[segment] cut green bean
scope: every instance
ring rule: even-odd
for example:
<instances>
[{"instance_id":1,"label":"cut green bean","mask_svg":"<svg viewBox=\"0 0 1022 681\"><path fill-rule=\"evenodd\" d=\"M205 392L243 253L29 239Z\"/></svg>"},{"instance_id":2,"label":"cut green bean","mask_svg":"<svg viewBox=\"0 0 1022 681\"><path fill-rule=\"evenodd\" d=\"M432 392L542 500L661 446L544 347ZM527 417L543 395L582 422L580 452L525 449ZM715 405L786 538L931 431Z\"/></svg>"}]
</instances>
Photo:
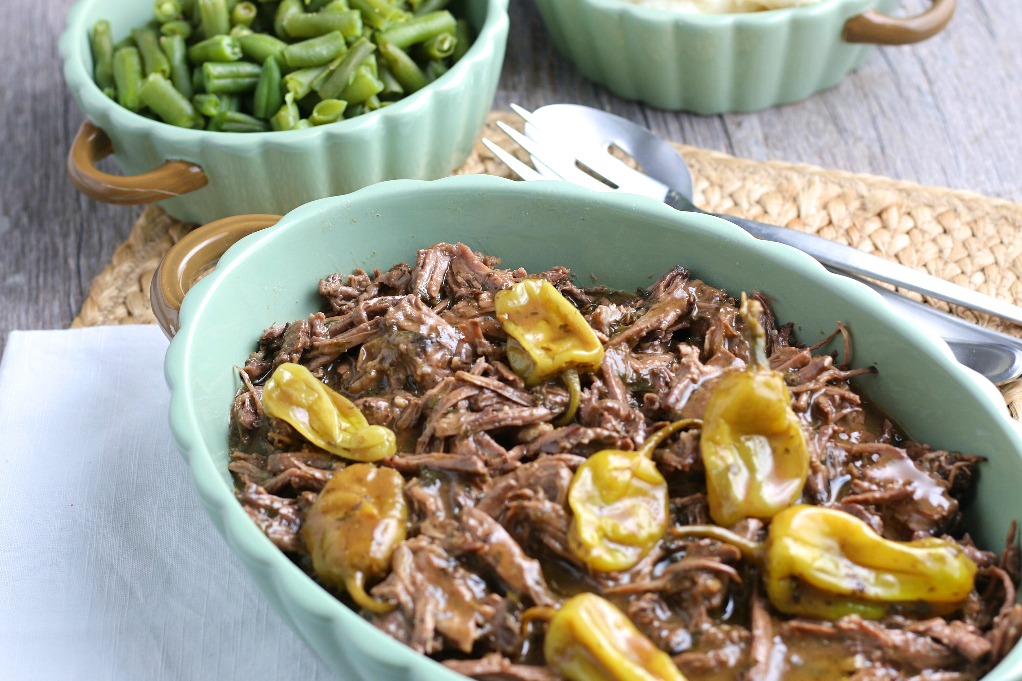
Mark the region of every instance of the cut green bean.
<instances>
[{"instance_id":1,"label":"cut green bean","mask_svg":"<svg viewBox=\"0 0 1022 681\"><path fill-rule=\"evenodd\" d=\"M233 27L242 26L247 27L251 27L257 17L258 9L254 3L247 0L244 0L236 5L231 11L230 20Z\"/></svg>"},{"instance_id":2,"label":"cut green bean","mask_svg":"<svg viewBox=\"0 0 1022 681\"><path fill-rule=\"evenodd\" d=\"M218 95L221 101L221 107L223 111L240 111L242 102L241 98L241 94L235 93L222 93Z\"/></svg>"},{"instance_id":3,"label":"cut green bean","mask_svg":"<svg viewBox=\"0 0 1022 681\"><path fill-rule=\"evenodd\" d=\"M376 46L363 37L350 46L346 54L315 87L317 93L324 99L330 99L339 98L342 91L347 87L359 65L374 52Z\"/></svg>"},{"instance_id":4,"label":"cut green bean","mask_svg":"<svg viewBox=\"0 0 1022 681\"><path fill-rule=\"evenodd\" d=\"M374 53L365 58L363 63L368 66L373 73L374 76L378 76L378 71L379 69L377 55Z\"/></svg>"},{"instance_id":5,"label":"cut green bean","mask_svg":"<svg viewBox=\"0 0 1022 681\"><path fill-rule=\"evenodd\" d=\"M244 113L232 111L219 112L210 122L208 129L225 132L236 132L243 133L264 132L270 130L270 124L266 121Z\"/></svg>"},{"instance_id":6,"label":"cut green bean","mask_svg":"<svg viewBox=\"0 0 1022 681\"><path fill-rule=\"evenodd\" d=\"M449 3L449 0L421 0L417 6L413 5L413 10L416 15L420 15L439 10L445 9Z\"/></svg>"},{"instance_id":7,"label":"cut green bean","mask_svg":"<svg viewBox=\"0 0 1022 681\"><path fill-rule=\"evenodd\" d=\"M378 40L386 41L399 48L406 49L412 45L422 43L441 34L453 34L456 28L456 19L448 10L442 10L414 17L407 21L393 25L381 31L377 36Z\"/></svg>"},{"instance_id":8,"label":"cut green bean","mask_svg":"<svg viewBox=\"0 0 1022 681\"><path fill-rule=\"evenodd\" d=\"M344 9L349 9L345 0L306 0L304 1L306 11L311 12L317 12L329 5L336 3L342 4Z\"/></svg>"},{"instance_id":9,"label":"cut green bean","mask_svg":"<svg viewBox=\"0 0 1022 681\"><path fill-rule=\"evenodd\" d=\"M143 79L143 69L141 57L137 48L131 47L123 47L115 51L113 58L113 75L116 86L117 97L120 105L132 111L138 111L141 107L138 97L138 92Z\"/></svg>"},{"instance_id":10,"label":"cut green bean","mask_svg":"<svg viewBox=\"0 0 1022 681\"><path fill-rule=\"evenodd\" d=\"M324 65L343 55L347 50L345 38L338 30L323 35L288 45L283 52L285 64L291 69L297 69Z\"/></svg>"},{"instance_id":11,"label":"cut green bean","mask_svg":"<svg viewBox=\"0 0 1022 681\"><path fill-rule=\"evenodd\" d=\"M430 83L447 73L448 68L443 61L436 60L427 62L425 69L423 71Z\"/></svg>"},{"instance_id":12,"label":"cut green bean","mask_svg":"<svg viewBox=\"0 0 1022 681\"><path fill-rule=\"evenodd\" d=\"M188 66L186 41L181 35L160 36L160 45L170 64L171 73L170 78L174 86L183 96L189 98L193 95L191 70Z\"/></svg>"},{"instance_id":13,"label":"cut green bean","mask_svg":"<svg viewBox=\"0 0 1022 681\"><path fill-rule=\"evenodd\" d=\"M349 5L354 9L360 10L363 16L363 20L376 29L383 29L395 23L409 19L412 15L384 0L349 0Z\"/></svg>"},{"instance_id":14,"label":"cut green bean","mask_svg":"<svg viewBox=\"0 0 1022 681\"><path fill-rule=\"evenodd\" d=\"M188 48L188 58L191 63L198 64L209 62L233 62L238 61L244 56L238 39L229 35L216 35L201 41Z\"/></svg>"},{"instance_id":15,"label":"cut green bean","mask_svg":"<svg viewBox=\"0 0 1022 681\"><path fill-rule=\"evenodd\" d=\"M124 47L137 47L131 34L130 33L119 41L114 43L113 47L115 52L120 49Z\"/></svg>"},{"instance_id":16,"label":"cut green bean","mask_svg":"<svg viewBox=\"0 0 1022 681\"><path fill-rule=\"evenodd\" d=\"M380 54L386 62L391 72L408 94L413 93L428 85L428 79L422 70L408 54L399 48L384 41L379 41L378 46Z\"/></svg>"},{"instance_id":17,"label":"cut green bean","mask_svg":"<svg viewBox=\"0 0 1022 681\"><path fill-rule=\"evenodd\" d=\"M273 25L275 34L283 38L289 37L285 27L285 22L290 15L297 14L304 14L302 0L280 0L274 15Z\"/></svg>"},{"instance_id":18,"label":"cut green bean","mask_svg":"<svg viewBox=\"0 0 1022 681\"><path fill-rule=\"evenodd\" d=\"M195 127L198 122L195 110L188 98L181 94L166 77L159 73L154 72L146 77L138 91L139 102L152 111L165 122L175 126L188 128Z\"/></svg>"},{"instance_id":19,"label":"cut green bean","mask_svg":"<svg viewBox=\"0 0 1022 681\"><path fill-rule=\"evenodd\" d=\"M223 112L232 111L239 111L241 102L240 95L228 93L218 94L200 93L193 96L191 99L193 105L200 114L208 118Z\"/></svg>"},{"instance_id":20,"label":"cut green bean","mask_svg":"<svg viewBox=\"0 0 1022 681\"><path fill-rule=\"evenodd\" d=\"M274 57L280 63L284 62L283 51L288 46L286 42L268 34L257 33L237 37L237 39L245 58L259 64L265 63L267 58Z\"/></svg>"},{"instance_id":21,"label":"cut green bean","mask_svg":"<svg viewBox=\"0 0 1022 681\"><path fill-rule=\"evenodd\" d=\"M192 29L191 25L187 20L176 20L163 23L160 27L161 34L165 36L178 35L186 39L190 37L192 33Z\"/></svg>"},{"instance_id":22,"label":"cut green bean","mask_svg":"<svg viewBox=\"0 0 1022 681\"><path fill-rule=\"evenodd\" d=\"M257 83L262 69L258 64L243 62L205 62L201 67L203 84L206 92L217 94L226 93L241 93L253 91Z\"/></svg>"},{"instance_id":23,"label":"cut green bean","mask_svg":"<svg viewBox=\"0 0 1022 681\"><path fill-rule=\"evenodd\" d=\"M156 0L154 4L154 17L158 22L163 23L180 19L182 12L182 8L179 0Z\"/></svg>"},{"instance_id":24,"label":"cut green bean","mask_svg":"<svg viewBox=\"0 0 1022 681\"><path fill-rule=\"evenodd\" d=\"M323 65L298 70L287 74L283 78L283 83L285 91L291 94L296 101L300 100L310 93L317 84L317 82L329 69L331 65Z\"/></svg>"},{"instance_id":25,"label":"cut green bean","mask_svg":"<svg viewBox=\"0 0 1022 681\"><path fill-rule=\"evenodd\" d=\"M274 57L269 57L263 65L253 96L253 113L257 118L268 119L283 105L282 82L282 76L278 63Z\"/></svg>"},{"instance_id":26,"label":"cut green bean","mask_svg":"<svg viewBox=\"0 0 1022 681\"><path fill-rule=\"evenodd\" d=\"M199 16L199 22L203 36L207 38L228 33L230 29L229 11L226 0L196 0L196 6Z\"/></svg>"},{"instance_id":27,"label":"cut green bean","mask_svg":"<svg viewBox=\"0 0 1022 681\"><path fill-rule=\"evenodd\" d=\"M398 99L404 95L404 89L391 72L388 66L385 64L379 66L377 75L384 87L378 95L382 100L394 100Z\"/></svg>"},{"instance_id":28,"label":"cut green bean","mask_svg":"<svg viewBox=\"0 0 1022 681\"><path fill-rule=\"evenodd\" d=\"M289 130L295 127L301 117L298 107L295 103L293 94L287 93L284 97L285 101L283 105L274 115L270 121L272 129L278 131Z\"/></svg>"},{"instance_id":29,"label":"cut green bean","mask_svg":"<svg viewBox=\"0 0 1022 681\"><path fill-rule=\"evenodd\" d=\"M293 38L311 38L338 31L346 38L353 38L359 36L363 33L362 15L357 9L346 11L323 11L316 13L304 13L296 12L288 14L282 22L287 36Z\"/></svg>"},{"instance_id":30,"label":"cut green bean","mask_svg":"<svg viewBox=\"0 0 1022 681\"><path fill-rule=\"evenodd\" d=\"M157 73L166 77L170 76L170 65L159 44L156 31L148 28L137 28L132 31L132 35L142 60L145 75Z\"/></svg>"},{"instance_id":31,"label":"cut green bean","mask_svg":"<svg viewBox=\"0 0 1022 681\"><path fill-rule=\"evenodd\" d=\"M213 117L222 112L224 108L218 95L206 93L201 93L192 96L192 103L198 113L208 118Z\"/></svg>"},{"instance_id":32,"label":"cut green bean","mask_svg":"<svg viewBox=\"0 0 1022 681\"><path fill-rule=\"evenodd\" d=\"M357 67L354 75L348 84L340 94L338 99L342 99L352 104L357 104L362 103L381 92L383 88L382 82L374 76L371 70L364 65Z\"/></svg>"},{"instance_id":33,"label":"cut green bean","mask_svg":"<svg viewBox=\"0 0 1022 681\"><path fill-rule=\"evenodd\" d=\"M453 55L457 44L457 40L453 33L442 33L427 40L420 45L420 49L422 53L427 59L437 61L445 59Z\"/></svg>"},{"instance_id":34,"label":"cut green bean","mask_svg":"<svg viewBox=\"0 0 1022 681\"><path fill-rule=\"evenodd\" d=\"M94 24L90 40L94 69L94 78L98 86L102 89L116 88L113 73L113 57L114 51L110 23L101 19Z\"/></svg>"},{"instance_id":35,"label":"cut green bean","mask_svg":"<svg viewBox=\"0 0 1022 681\"><path fill-rule=\"evenodd\" d=\"M202 92L192 97L192 106L203 116L207 118L212 118L225 111L237 111L241 104L241 100L238 95L229 93L225 94L211 94L207 92Z\"/></svg>"},{"instance_id":36,"label":"cut green bean","mask_svg":"<svg viewBox=\"0 0 1022 681\"><path fill-rule=\"evenodd\" d=\"M332 123L342 119L348 103L344 100L332 99L327 99L319 102L313 109L308 119L312 125L322 125Z\"/></svg>"}]
</instances>

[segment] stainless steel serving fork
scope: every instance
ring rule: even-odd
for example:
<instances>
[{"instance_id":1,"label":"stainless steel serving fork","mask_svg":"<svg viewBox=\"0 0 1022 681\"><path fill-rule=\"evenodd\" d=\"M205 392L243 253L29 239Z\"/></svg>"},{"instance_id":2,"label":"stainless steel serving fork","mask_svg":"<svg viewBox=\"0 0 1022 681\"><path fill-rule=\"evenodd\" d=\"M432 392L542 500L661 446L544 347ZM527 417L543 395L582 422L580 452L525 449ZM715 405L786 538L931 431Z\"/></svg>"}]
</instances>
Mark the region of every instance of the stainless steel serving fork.
<instances>
[{"instance_id":1,"label":"stainless steel serving fork","mask_svg":"<svg viewBox=\"0 0 1022 681\"><path fill-rule=\"evenodd\" d=\"M601 111L577 105L552 105L530 112L513 104L512 108L526 121L525 135L499 121L497 126L531 156L532 167L486 138L482 142L517 175L525 180L563 180L598 191L622 191L651 197L681 211L704 213L691 202L691 176L682 158L668 141L626 119ZM1022 309L1015 306L893 262L826 239L798 231L719 214L759 238L784 243L810 254L831 270L856 279L874 288L904 315L945 340L959 361L999 384L1022 376L1022 341L944 313L871 283L862 277L883 281L1022 324ZM637 170L609 153L610 147L618 147L630 155L646 172Z\"/></svg>"}]
</instances>

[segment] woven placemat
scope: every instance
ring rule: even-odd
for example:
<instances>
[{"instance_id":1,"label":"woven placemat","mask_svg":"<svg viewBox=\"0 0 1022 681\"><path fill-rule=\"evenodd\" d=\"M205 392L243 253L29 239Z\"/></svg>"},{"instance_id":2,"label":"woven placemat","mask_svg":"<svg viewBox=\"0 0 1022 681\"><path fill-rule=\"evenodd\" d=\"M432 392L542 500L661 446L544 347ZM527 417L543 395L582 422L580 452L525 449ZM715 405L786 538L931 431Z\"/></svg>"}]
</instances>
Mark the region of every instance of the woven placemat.
<instances>
[{"instance_id":1,"label":"woven placemat","mask_svg":"<svg viewBox=\"0 0 1022 681\"><path fill-rule=\"evenodd\" d=\"M832 170L801 164L750 161L689 146L677 145L693 173L695 203L705 209L789 227L845 243L991 295L1010 300L1022 299L1022 205L972 193ZM72 327L155 322L149 302L149 290L153 272L167 250L194 226L178 222L156 207L148 207L140 216L126 241L117 248L109 265L97 276ZM510 177L510 171L479 143L470 158L455 174L482 173ZM934 301L936 307L1021 338L1022 330L995 319ZM520 128L517 117L507 112L491 112L482 135L499 141L505 138L495 125L500 120ZM1022 380L1001 388L1014 416L1022 414Z\"/></svg>"}]
</instances>

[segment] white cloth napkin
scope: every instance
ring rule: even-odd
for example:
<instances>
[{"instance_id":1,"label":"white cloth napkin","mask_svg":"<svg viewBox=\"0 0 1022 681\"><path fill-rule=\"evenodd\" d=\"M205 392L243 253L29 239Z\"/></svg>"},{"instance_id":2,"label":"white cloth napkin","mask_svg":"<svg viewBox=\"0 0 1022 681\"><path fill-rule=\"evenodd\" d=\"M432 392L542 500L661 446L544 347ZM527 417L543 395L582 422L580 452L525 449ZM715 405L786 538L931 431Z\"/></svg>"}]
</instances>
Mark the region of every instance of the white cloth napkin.
<instances>
[{"instance_id":1,"label":"white cloth napkin","mask_svg":"<svg viewBox=\"0 0 1022 681\"><path fill-rule=\"evenodd\" d=\"M0 365L0 665L0 679L58 680L267 680L336 678L269 606L202 510L184 462L176 450L167 422L169 396L162 370L167 341L155 326L125 326L74 330L13 332Z\"/></svg>"}]
</instances>

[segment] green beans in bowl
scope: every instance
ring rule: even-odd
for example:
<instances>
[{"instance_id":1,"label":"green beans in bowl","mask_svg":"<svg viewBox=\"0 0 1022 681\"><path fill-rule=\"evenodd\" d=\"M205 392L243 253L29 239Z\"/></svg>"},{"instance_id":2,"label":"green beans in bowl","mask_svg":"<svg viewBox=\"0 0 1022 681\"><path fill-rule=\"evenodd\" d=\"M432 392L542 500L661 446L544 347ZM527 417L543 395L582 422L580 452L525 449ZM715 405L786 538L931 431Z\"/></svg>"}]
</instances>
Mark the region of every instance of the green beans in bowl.
<instances>
[{"instance_id":1,"label":"green beans in bowl","mask_svg":"<svg viewBox=\"0 0 1022 681\"><path fill-rule=\"evenodd\" d=\"M675 212L661 203L632 195L590 192L570 184L520 183L480 175L425 182L389 182L306 205L237 243L185 297L165 367L172 394L170 424L209 514L278 611L338 675L350 680L460 679L455 669L478 678L593 680L678 679L675 661L690 678L899 678L883 659L889 647L900 654L898 668L915 666L913 678L975 678L990 668L987 681L1018 680L1022 651L1016 646L1022 607L1014 603L1017 562L982 559L980 550L1000 551L1022 508L1015 499L1022 483L1022 436L993 385L957 364L945 345L897 316L874 291L830 272L792 248L755 239L714 217ZM978 590L995 594L991 611L971 600L935 619L926 594L881 618L864 610L792 618L744 604L764 583L770 603L852 607L874 578L827 551L807 550L806 557L850 587L849 599L758 570L759 540L778 518L734 523L731 535L704 526L717 517L708 494L696 491L712 470L696 428L712 428L711 401L724 383L721 372L747 377L750 323L718 314L734 305L712 287L770 302L770 364L790 387L801 418L812 416L813 480L800 503L818 503L868 520L886 534L938 532L968 542L984 572ZM514 335L501 308L528 272L563 292L561 303L526 308L555 330L554 350L585 347L564 341L576 336L570 309L586 314L605 351L598 369L573 351L578 410L570 410L570 379L551 373L537 380L527 378L541 362L518 362L506 351ZM314 553L318 532L304 513L339 488L363 510L342 517L351 538L392 545L382 519L395 518L407 534L376 576L363 575L373 600L355 599L361 585L340 588L301 552ZM323 466L329 418L303 399L305 425L289 431L281 407L283 367L301 396L300 363L339 392L326 399L345 410L351 448ZM622 462L606 469L607 518L623 531L599 534L630 554L629 564L599 565L578 525L600 511L587 498L602 460ZM578 637L552 634L579 592L602 593L628 609L646 634L630 635L610 608L576 618ZM388 494L372 492L352 475L373 469L360 437L368 422L394 428L393 454L377 460ZM761 443L759 426L734 431L763 453L755 474L735 457L734 480L790 480L786 454ZM881 428L882 438L858 437L856 424L881 424L846 400L853 391L901 427ZM909 499L952 512L953 523L928 525L923 514L901 526ZM977 612L994 612L1002 635L983 641L955 637L974 631ZM626 502L667 486L641 471L649 461L672 485L646 508ZM951 458L916 449L894 431L937 448L984 456ZM815 664L789 641L804 634L819 637ZM938 460L953 461L954 481L926 483ZM943 573L924 573L923 589L938 590L958 580ZM241 220L218 221L190 234L202 241ZM654 543L641 545L624 534L638 525ZM671 535L645 531L669 513ZM763 496L768 485L752 482L741 499ZM642 311L614 292L641 292ZM551 638L577 642L596 629L588 644L547 646ZM939 500L966 487L975 493L953 503ZM752 416L772 412L744 401L740 412ZM172 256L160 268L174 276L182 271ZM927 674L950 659L954 675ZM382 520L352 529L345 518ZM344 564L371 551L341 551ZM370 568L340 569L342 581ZM524 355L543 342L518 341ZM670 653L667 664L636 668ZM767 404L777 404L777 391L766 389ZM923 561L900 564L913 575ZM793 587L770 593L771 582Z\"/></svg>"},{"instance_id":2,"label":"green beans in bowl","mask_svg":"<svg viewBox=\"0 0 1022 681\"><path fill-rule=\"evenodd\" d=\"M503 61L508 29L507 0L364 0L240 2L229 0L165 0L127 4L115 0L80 0L71 10L61 43L65 80L86 120L74 142L67 162L73 183L88 196L113 203L157 202L177 219L201 223L237 213L283 213L311 200L349 192L389 178L432 179L448 175L467 158L491 105ZM99 171L97 161L111 153L124 176Z\"/></svg>"}]
</instances>

